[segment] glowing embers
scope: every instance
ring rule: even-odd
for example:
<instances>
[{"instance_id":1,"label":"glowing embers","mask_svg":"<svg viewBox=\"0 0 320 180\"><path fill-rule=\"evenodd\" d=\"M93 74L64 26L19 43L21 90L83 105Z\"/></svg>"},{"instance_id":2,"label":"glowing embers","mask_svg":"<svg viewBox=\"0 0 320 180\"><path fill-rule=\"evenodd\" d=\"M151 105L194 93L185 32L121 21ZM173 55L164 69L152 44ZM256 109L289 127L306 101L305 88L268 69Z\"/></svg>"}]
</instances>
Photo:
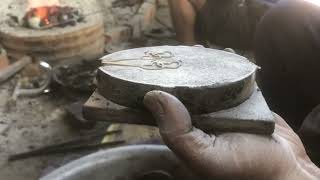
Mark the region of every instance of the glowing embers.
<instances>
[{"instance_id":1,"label":"glowing embers","mask_svg":"<svg viewBox=\"0 0 320 180\"><path fill-rule=\"evenodd\" d=\"M29 5L29 9L25 15L23 19L23 26L30 28L37 29L47 29L55 27L64 27L70 25L74 26L75 25L79 22L80 22L84 21L84 17L80 11L72 7L68 6L59 6L59 4L57 0L53 1L50 3L39 3L38 1L30 0L28 1L32 3L30 4ZM34 6L36 5L45 5L43 6ZM44 2L48 2L50 1L46 1Z\"/></svg>"}]
</instances>

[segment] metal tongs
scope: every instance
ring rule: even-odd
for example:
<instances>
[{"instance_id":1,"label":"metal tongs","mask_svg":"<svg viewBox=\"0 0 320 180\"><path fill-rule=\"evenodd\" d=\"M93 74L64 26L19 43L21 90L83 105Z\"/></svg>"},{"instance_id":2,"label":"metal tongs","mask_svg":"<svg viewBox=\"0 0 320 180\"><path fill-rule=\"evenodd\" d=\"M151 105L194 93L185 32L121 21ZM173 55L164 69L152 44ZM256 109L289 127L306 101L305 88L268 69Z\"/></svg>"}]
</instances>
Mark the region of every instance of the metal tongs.
<instances>
[{"instance_id":1,"label":"metal tongs","mask_svg":"<svg viewBox=\"0 0 320 180\"><path fill-rule=\"evenodd\" d=\"M143 56L139 58L135 58L121 59L116 60L102 59L102 64L108 66L120 66L133 67L137 67L142 69L151 70L173 69L177 69L182 66L182 61L174 58L175 57L173 53L169 51L146 51Z\"/></svg>"}]
</instances>

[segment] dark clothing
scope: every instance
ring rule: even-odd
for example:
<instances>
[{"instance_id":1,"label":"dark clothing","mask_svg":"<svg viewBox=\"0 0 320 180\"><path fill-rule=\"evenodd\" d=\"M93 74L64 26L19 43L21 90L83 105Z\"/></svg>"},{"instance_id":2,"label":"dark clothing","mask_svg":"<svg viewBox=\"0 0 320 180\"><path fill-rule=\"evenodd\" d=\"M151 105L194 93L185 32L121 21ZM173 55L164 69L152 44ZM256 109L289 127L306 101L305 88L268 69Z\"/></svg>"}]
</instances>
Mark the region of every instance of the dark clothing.
<instances>
[{"instance_id":1,"label":"dark clothing","mask_svg":"<svg viewBox=\"0 0 320 180\"><path fill-rule=\"evenodd\" d=\"M196 36L204 45L208 41L221 46L242 49L250 49L253 45L255 51L257 64L263 68L259 74L258 79L267 101L272 109L285 118L289 120L289 124L297 131L300 127L303 120L307 115L316 105L320 104L320 82L319 84L320 77L320 7L302 0L208 0L204 6L197 15L196 30ZM254 34L256 34L254 43Z\"/></svg>"},{"instance_id":2,"label":"dark clothing","mask_svg":"<svg viewBox=\"0 0 320 180\"><path fill-rule=\"evenodd\" d=\"M249 49L253 47L257 64L262 68L258 73L258 83L271 109L283 117L288 123L299 135L304 143L307 151L312 160L318 165L320 165L320 69L320 6L311 3L303 0L282 0L278 2L271 0L207 0L205 5L197 15L196 30L197 39L204 44L208 41L221 46L242 49Z\"/></svg>"},{"instance_id":3,"label":"dark clothing","mask_svg":"<svg viewBox=\"0 0 320 180\"><path fill-rule=\"evenodd\" d=\"M272 109L281 115L284 119L290 119L290 124L297 129L301 126L303 120L312 109L320 103L320 7L301 0L291 0L287 1L282 1L275 7L270 10L262 19L258 26L254 45L257 64L262 67L259 76L260 85L268 102Z\"/></svg>"},{"instance_id":4,"label":"dark clothing","mask_svg":"<svg viewBox=\"0 0 320 180\"><path fill-rule=\"evenodd\" d=\"M320 105L320 67L320 6L318 6L302 0L283 0L265 14L258 25L254 44L256 60L258 65L262 67L258 74L259 85L271 109L283 117L296 131L300 129L299 134L303 141L312 160L319 165L320 159Z\"/></svg>"},{"instance_id":5,"label":"dark clothing","mask_svg":"<svg viewBox=\"0 0 320 180\"><path fill-rule=\"evenodd\" d=\"M251 49L256 26L259 21L267 9L272 5L274 0L207 0L206 3L201 10L197 14L196 24L195 29L197 41L201 44L205 45L209 42L226 48L247 49Z\"/></svg>"},{"instance_id":6,"label":"dark clothing","mask_svg":"<svg viewBox=\"0 0 320 180\"><path fill-rule=\"evenodd\" d=\"M254 49L256 62L262 68L258 73L258 83L271 109L283 117L296 132L298 131L309 155L316 164L320 165L320 87L320 6L301 0L282 0L277 3L273 0L208 0L201 11L197 13L196 31L196 35L199 41L204 45L208 41L221 46L242 49L250 49L253 45Z\"/></svg>"}]
</instances>

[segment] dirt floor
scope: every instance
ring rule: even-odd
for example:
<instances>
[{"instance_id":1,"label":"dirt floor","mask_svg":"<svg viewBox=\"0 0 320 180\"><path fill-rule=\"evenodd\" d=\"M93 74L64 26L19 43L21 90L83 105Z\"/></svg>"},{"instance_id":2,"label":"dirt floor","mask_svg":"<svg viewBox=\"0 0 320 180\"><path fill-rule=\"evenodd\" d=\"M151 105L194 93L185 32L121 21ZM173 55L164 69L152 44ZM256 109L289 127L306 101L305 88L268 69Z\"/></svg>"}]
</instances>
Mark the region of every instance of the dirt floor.
<instances>
[{"instance_id":1,"label":"dirt floor","mask_svg":"<svg viewBox=\"0 0 320 180\"><path fill-rule=\"evenodd\" d=\"M34 180L71 161L94 151L58 154L59 155L46 155L39 157L13 162L8 162L8 157L13 154L33 150L44 146L58 143L84 135L90 131L80 129L70 125L65 107L70 104L80 99L86 99L89 94L79 95L76 97L70 97L71 92L67 93L58 88L53 87L50 93L35 97L30 98L20 97L16 101L12 100L12 94L17 81L20 77L19 74L5 83L0 85L0 180ZM148 29L148 31L144 31L138 39L127 42L114 43L107 46L106 51L111 52L134 47L170 44L178 44L173 39L173 35L162 23L153 22ZM113 27L128 23L129 19L123 18L123 12L129 18L135 7L127 8L118 8L122 10L112 14L112 10L110 7L111 2L107 0L103 1L88 0L84 1L80 0L63 0L62 3L70 3L74 6L81 7L90 12L102 9L103 16L107 27L106 31L109 31ZM7 12L14 13L19 16L19 12L24 12L27 0L2 0L0 8L0 13L1 17L6 17ZM132 142L136 139L140 140L149 138L149 133L143 136L144 128L138 127L127 127L122 127L126 133L126 138L128 142ZM170 24L168 12L168 8L159 8L157 15L160 19L164 19L165 23ZM107 125L102 123L97 125L95 128L107 127ZM151 131L157 134L156 129L151 129Z\"/></svg>"},{"instance_id":2,"label":"dirt floor","mask_svg":"<svg viewBox=\"0 0 320 180\"><path fill-rule=\"evenodd\" d=\"M17 82L21 77L18 75L5 83L0 85L0 180L31 180L38 179L65 164L97 150L92 151L46 155L39 157L13 162L8 162L8 157L13 154L33 150L44 146L63 142L77 137L84 136L92 130L83 130L70 124L70 119L67 115L66 107L71 103L88 98L91 93L80 94L76 94L69 90L53 86L50 93L35 97L30 98L20 97L16 101L12 100L12 95ZM140 6L113 8L111 6L113 0L61 0L62 4L65 4L81 8L86 12L100 12L105 22L105 30L107 35L113 34L113 40L106 45L106 54L125 49L147 46L164 45L176 45L178 44L174 39L169 11L166 5L166 0L159 0L155 17L149 19L153 12L148 5L144 6L145 10L139 10ZM158 137L157 129L132 126L112 126L112 129L119 128L123 130L123 137L130 144L139 142ZM2 0L0 8L0 21L3 22L3 18L6 18L8 13L21 17L27 6L27 0ZM132 31L131 37L123 37L116 29L127 28ZM108 124L100 123L94 129L107 128ZM103 141L111 141L114 137L108 137ZM147 0L147 3L153 3L157 0ZM139 18L143 18L142 22Z\"/></svg>"}]
</instances>

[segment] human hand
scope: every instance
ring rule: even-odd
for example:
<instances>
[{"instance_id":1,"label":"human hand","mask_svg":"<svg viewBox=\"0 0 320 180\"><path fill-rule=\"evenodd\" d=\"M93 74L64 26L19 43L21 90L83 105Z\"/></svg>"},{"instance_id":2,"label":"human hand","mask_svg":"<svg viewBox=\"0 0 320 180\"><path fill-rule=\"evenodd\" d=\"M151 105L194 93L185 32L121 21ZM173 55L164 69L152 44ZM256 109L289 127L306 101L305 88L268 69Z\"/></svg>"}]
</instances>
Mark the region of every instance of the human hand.
<instances>
[{"instance_id":1,"label":"human hand","mask_svg":"<svg viewBox=\"0 0 320 180\"><path fill-rule=\"evenodd\" d=\"M238 133L208 134L192 126L190 115L184 105L175 97L167 93L159 91L152 91L145 96L144 101L146 108L150 110L157 121L162 136L164 141L168 146L178 157L198 174L211 179L221 179L225 180L234 179L267 180L290 180L319 179L320 175L319 170L310 160L306 153L303 145L300 139L286 123L282 118L275 114L276 125L274 134L271 136L266 136L250 134Z\"/></svg>"}]
</instances>

